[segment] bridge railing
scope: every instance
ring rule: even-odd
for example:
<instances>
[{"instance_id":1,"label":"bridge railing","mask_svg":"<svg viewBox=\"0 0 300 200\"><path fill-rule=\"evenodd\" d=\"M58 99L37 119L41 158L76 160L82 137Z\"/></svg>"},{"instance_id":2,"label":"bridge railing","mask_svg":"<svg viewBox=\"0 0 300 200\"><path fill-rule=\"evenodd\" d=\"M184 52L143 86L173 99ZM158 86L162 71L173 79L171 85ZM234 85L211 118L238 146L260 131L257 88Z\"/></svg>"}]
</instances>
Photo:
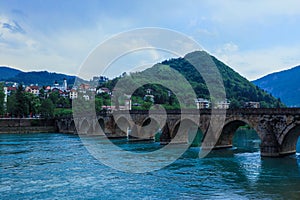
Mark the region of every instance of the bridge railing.
<instances>
[{"instance_id":1,"label":"bridge railing","mask_svg":"<svg viewBox=\"0 0 300 200\"><path fill-rule=\"evenodd\" d=\"M272 115L286 114L293 115L300 115L300 108L240 108L238 109L216 109L214 110L214 114L220 114L220 115L225 113L228 115L232 114L239 115L263 115L267 114ZM213 112L212 111L211 109L184 109L182 110L166 110L167 115L168 114L196 114L205 115L205 114L209 115ZM128 110L111 111L109 110L102 110L101 112L97 112L96 115L99 116L108 116L114 114L128 114ZM138 114L147 115L149 114L149 110L130 110L129 113L132 114ZM76 116L80 116L85 117L93 116L95 115L90 113L86 112L88 113L81 113ZM164 114L166 113L159 110L151 110L151 113L156 114ZM73 118L73 115L70 115L66 116L56 117L56 119L71 118Z\"/></svg>"}]
</instances>

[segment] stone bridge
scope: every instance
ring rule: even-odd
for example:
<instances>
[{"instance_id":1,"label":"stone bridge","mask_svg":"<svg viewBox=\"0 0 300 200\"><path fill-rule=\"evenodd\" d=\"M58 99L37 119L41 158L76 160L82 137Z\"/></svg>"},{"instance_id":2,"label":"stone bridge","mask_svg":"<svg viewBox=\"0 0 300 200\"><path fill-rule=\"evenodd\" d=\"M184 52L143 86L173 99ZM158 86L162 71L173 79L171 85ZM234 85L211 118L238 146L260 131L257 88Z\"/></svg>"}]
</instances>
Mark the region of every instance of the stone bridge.
<instances>
[{"instance_id":1,"label":"stone bridge","mask_svg":"<svg viewBox=\"0 0 300 200\"><path fill-rule=\"evenodd\" d=\"M204 148L211 145L215 148L223 148L232 147L232 141L234 134L239 127L247 125L254 129L257 133L261 140L261 156L277 157L285 155L295 153L297 141L300 134L300 108L277 108L275 109L246 109L212 110L174 110L166 111L162 110L152 111L116 111L112 113L105 113L96 116L90 115L82 115L82 117L73 118L69 117L56 119L56 124L59 132L68 133L99 135L105 135L110 138L127 137L138 139L153 139L156 134L160 132L160 144L177 143L188 143L190 134L195 134L199 128L203 133L202 146Z\"/></svg>"}]
</instances>

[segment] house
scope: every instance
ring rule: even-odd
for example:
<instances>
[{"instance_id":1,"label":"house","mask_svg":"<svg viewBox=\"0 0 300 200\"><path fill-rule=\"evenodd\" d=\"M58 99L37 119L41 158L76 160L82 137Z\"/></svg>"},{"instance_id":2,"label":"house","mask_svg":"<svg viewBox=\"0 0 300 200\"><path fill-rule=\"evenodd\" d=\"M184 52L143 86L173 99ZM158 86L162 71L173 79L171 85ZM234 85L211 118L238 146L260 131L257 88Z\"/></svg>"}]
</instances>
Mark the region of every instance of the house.
<instances>
[{"instance_id":1,"label":"house","mask_svg":"<svg viewBox=\"0 0 300 200\"><path fill-rule=\"evenodd\" d=\"M90 87L89 90L91 92L96 93L96 88L94 87Z\"/></svg>"},{"instance_id":2,"label":"house","mask_svg":"<svg viewBox=\"0 0 300 200\"><path fill-rule=\"evenodd\" d=\"M195 98L195 104L196 102L197 109L206 109L210 107L210 101L209 101L206 99L201 98L197 98L196 100Z\"/></svg>"},{"instance_id":3,"label":"house","mask_svg":"<svg viewBox=\"0 0 300 200\"><path fill-rule=\"evenodd\" d=\"M58 88L54 88L50 91L53 92L58 92L60 95L64 92Z\"/></svg>"},{"instance_id":4,"label":"house","mask_svg":"<svg viewBox=\"0 0 300 200\"><path fill-rule=\"evenodd\" d=\"M83 90L87 90L91 87L90 86L89 84L82 83L79 87L79 89Z\"/></svg>"},{"instance_id":5,"label":"house","mask_svg":"<svg viewBox=\"0 0 300 200\"><path fill-rule=\"evenodd\" d=\"M89 101L90 99L89 95L83 95L83 98L86 100L84 101Z\"/></svg>"},{"instance_id":6,"label":"house","mask_svg":"<svg viewBox=\"0 0 300 200\"><path fill-rule=\"evenodd\" d=\"M154 103L154 95L148 95L150 94L144 96L144 101L150 101Z\"/></svg>"},{"instance_id":7,"label":"house","mask_svg":"<svg viewBox=\"0 0 300 200\"><path fill-rule=\"evenodd\" d=\"M69 96L69 92L65 91L63 91L60 95L61 97L68 98Z\"/></svg>"},{"instance_id":8,"label":"house","mask_svg":"<svg viewBox=\"0 0 300 200\"><path fill-rule=\"evenodd\" d=\"M226 99L222 101L220 101L215 103L214 108L219 109L229 109L230 102Z\"/></svg>"},{"instance_id":9,"label":"house","mask_svg":"<svg viewBox=\"0 0 300 200\"><path fill-rule=\"evenodd\" d=\"M37 86L28 86L25 88L25 92L27 92L36 95L34 96L39 96L39 87Z\"/></svg>"},{"instance_id":10,"label":"house","mask_svg":"<svg viewBox=\"0 0 300 200\"><path fill-rule=\"evenodd\" d=\"M10 96L12 92L16 92L17 88L16 87L12 87L10 86L8 87L7 88L7 96Z\"/></svg>"},{"instance_id":11,"label":"house","mask_svg":"<svg viewBox=\"0 0 300 200\"><path fill-rule=\"evenodd\" d=\"M244 107L245 108L260 108L260 103L259 102L255 102L249 101L251 102L245 102Z\"/></svg>"},{"instance_id":12,"label":"house","mask_svg":"<svg viewBox=\"0 0 300 200\"><path fill-rule=\"evenodd\" d=\"M106 105L102 106L102 109L105 110L110 111L123 110L127 110L126 106L119 106L119 107L117 110L116 106L104 106Z\"/></svg>"},{"instance_id":13,"label":"house","mask_svg":"<svg viewBox=\"0 0 300 200\"><path fill-rule=\"evenodd\" d=\"M47 93L51 91L51 86L43 86L44 92Z\"/></svg>"},{"instance_id":14,"label":"house","mask_svg":"<svg viewBox=\"0 0 300 200\"><path fill-rule=\"evenodd\" d=\"M107 93L107 94L111 94L109 89L104 87L100 88L96 91L96 94Z\"/></svg>"},{"instance_id":15,"label":"house","mask_svg":"<svg viewBox=\"0 0 300 200\"><path fill-rule=\"evenodd\" d=\"M73 89L71 89L71 91L69 93L69 98L72 99L77 99L78 98L78 94L77 90Z\"/></svg>"}]
</instances>

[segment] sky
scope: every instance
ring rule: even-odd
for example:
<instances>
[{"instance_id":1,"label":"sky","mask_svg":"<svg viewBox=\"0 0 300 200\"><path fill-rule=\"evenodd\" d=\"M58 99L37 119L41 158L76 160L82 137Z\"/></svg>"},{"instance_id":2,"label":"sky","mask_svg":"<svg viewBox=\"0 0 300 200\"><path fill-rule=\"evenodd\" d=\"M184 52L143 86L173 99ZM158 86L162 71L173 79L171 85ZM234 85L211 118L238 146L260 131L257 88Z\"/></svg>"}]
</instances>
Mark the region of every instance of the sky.
<instances>
[{"instance_id":1,"label":"sky","mask_svg":"<svg viewBox=\"0 0 300 200\"><path fill-rule=\"evenodd\" d=\"M203 49L227 64L243 76L250 80L254 80L267 74L300 65L300 1L296 0L275 1L271 0L186 0L138 0L116 1L74 0L70 1L52 0L0 0L0 66L8 66L27 71L35 70L36 71L45 70L76 75L87 57L97 46L117 34L134 29L148 27L156 27L174 30L186 35L201 45ZM121 72L127 70L120 67L109 76L116 76ZM167 54L154 57L158 60L167 58ZM84 78L90 79L91 74L86 74Z\"/></svg>"}]
</instances>

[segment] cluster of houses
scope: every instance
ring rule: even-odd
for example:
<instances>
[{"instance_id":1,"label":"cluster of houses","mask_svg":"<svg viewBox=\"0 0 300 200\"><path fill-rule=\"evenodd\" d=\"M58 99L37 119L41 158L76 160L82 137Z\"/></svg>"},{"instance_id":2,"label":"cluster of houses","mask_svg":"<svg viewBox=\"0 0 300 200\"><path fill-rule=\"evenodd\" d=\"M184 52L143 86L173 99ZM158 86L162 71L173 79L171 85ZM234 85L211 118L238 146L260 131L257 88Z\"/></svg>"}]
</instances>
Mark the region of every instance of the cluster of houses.
<instances>
[{"instance_id":1,"label":"cluster of houses","mask_svg":"<svg viewBox=\"0 0 300 200\"><path fill-rule=\"evenodd\" d=\"M212 105L210 101L206 99L202 98L198 98L194 100L197 106L197 109L207 109L212 107ZM226 99L222 101L219 101L213 104L213 108L218 109L229 109L230 105L230 101L227 99ZM255 102L251 101L249 102L245 102L243 106L243 108L260 108L260 104L259 102Z\"/></svg>"},{"instance_id":2,"label":"cluster of houses","mask_svg":"<svg viewBox=\"0 0 300 200\"><path fill-rule=\"evenodd\" d=\"M78 87L73 86L72 88L68 87L67 79L63 79L63 84L59 84L56 80L52 86L45 86L41 87L36 85L23 86L25 87L25 92L31 93L36 96L40 96L41 89L45 90L44 91L44 95L48 95L52 92L58 92L61 97L63 97L71 99L76 99L81 95L84 99L88 101L91 97L90 93L97 93L95 94L106 93L111 94L110 90L107 88L100 88L98 89L95 87L85 83L80 84ZM4 102L7 102L7 97L11 95L11 93L16 91L18 86L18 83L14 83L9 86L4 86L4 91L5 95ZM101 77L101 81L106 81L109 79ZM48 96L43 96L46 97Z\"/></svg>"}]
</instances>

